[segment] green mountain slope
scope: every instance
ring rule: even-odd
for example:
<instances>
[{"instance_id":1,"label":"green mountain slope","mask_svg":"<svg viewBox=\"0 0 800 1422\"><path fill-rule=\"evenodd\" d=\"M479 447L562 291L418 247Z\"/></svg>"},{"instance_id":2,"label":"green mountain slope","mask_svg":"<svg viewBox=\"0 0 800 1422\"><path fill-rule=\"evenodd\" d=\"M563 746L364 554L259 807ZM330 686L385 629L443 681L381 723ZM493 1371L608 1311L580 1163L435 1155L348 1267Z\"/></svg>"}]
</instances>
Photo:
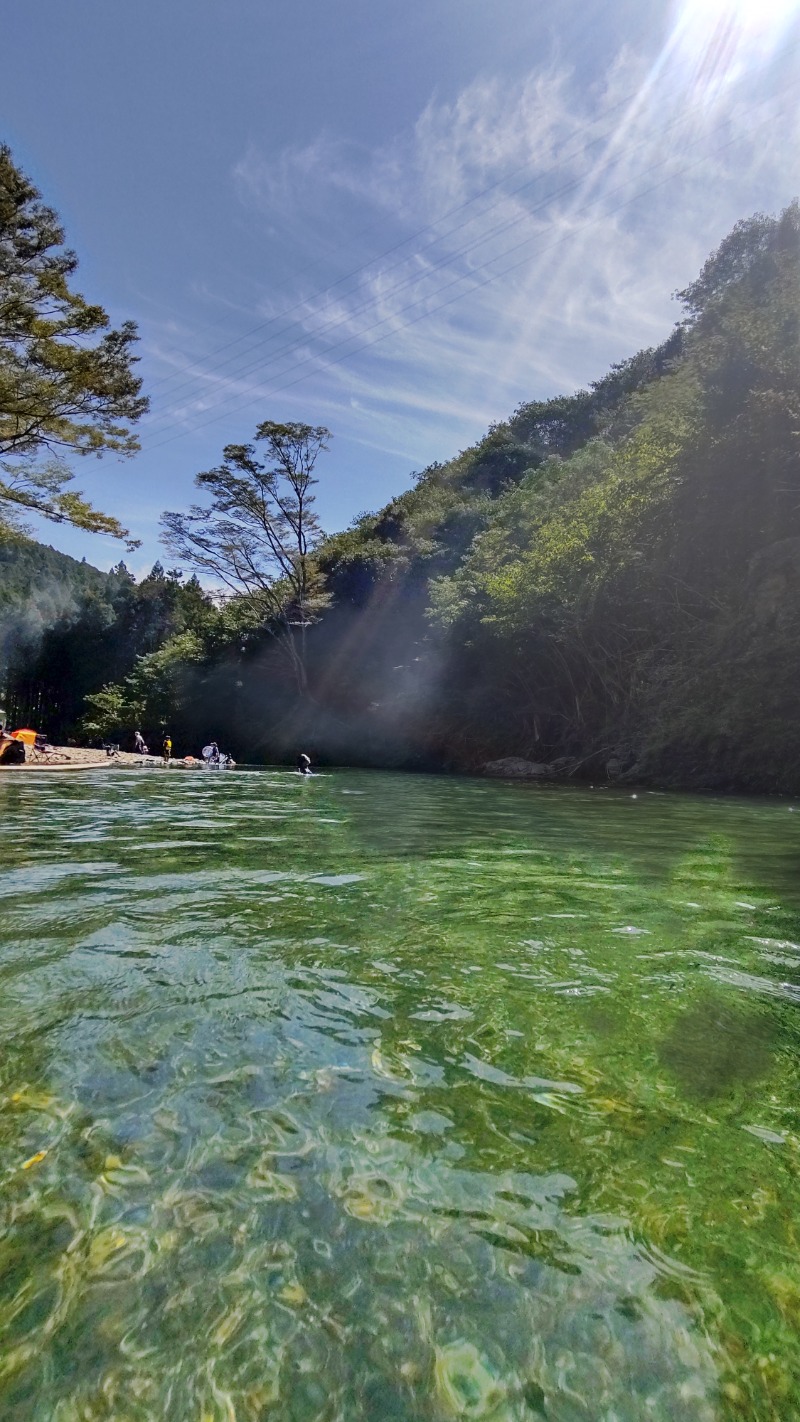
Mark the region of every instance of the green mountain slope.
<instances>
[{"instance_id":1,"label":"green mountain slope","mask_svg":"<svg viewBox=\"0 0 800 1422\"><path fill-rule=\"evenodd\" d=\"M242 608L214 609L198 587L157 569L137 587L118 571L104 587L91 581L104 576L65 559L80 590L80 615L62 614L26 667L27 702L76 727L83 711L97 734L129 735L132 721L170 726L177 740L215 735L240 757L269 759L304 750L327 760L473 770L498 757L516 756L550 766L554 772L700 786L800 791L800 734L796 682L800 637L800 209L795 201L778 218L759 215L737 224L681 298L683 317L663 346L638 353L583 392L521 406L474 446L422 472L408 491L324 542L317 554L332 604L306 635L310 695L300 698L268 628L250 625ZM10 576L18 606L25 603L25 558ZM48 549L28 581L35 610Z\"/></svg>"},{"instance_id":2,"label":"green mountain slope","mask_svg":"<svg viewBox=\"0 0 800 1422\"><path fill-rule=\"evenodd\" d=\"M422 475L414 489L328 544L322 553L339 605L316 632L323 684L349 685L351 713L390 736L401 726L403 745L433 762L467 766L510 753L602 775L607 770L684 783L776 787L800 784L800 746L794 681L800 630L800 213L796 202L778 219L759 216L737 225L682 297L685 318L663 348L642 353L575 397L524 406L476 447Z\"/></svg>"}]
</instances>

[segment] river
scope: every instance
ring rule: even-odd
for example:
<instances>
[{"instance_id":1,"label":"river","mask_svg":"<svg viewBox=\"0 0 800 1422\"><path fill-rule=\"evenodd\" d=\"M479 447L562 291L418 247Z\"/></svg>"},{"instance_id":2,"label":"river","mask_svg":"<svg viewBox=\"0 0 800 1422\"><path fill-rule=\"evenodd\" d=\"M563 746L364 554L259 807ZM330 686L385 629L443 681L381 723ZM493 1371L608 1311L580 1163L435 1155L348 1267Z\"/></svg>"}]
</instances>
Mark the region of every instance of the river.
<instances>
[{"instance_id":1,"label":"river","mask_svg":"<svg viewBox=\"0 0 800 1422\"><path fill-rule=\"evenodd\" d=\"M339 770L309 780L273 770L191 774L153 770L10 778L0 783L0 1094L0 1413L6 1422L528 1422L758 1422L800 1415L800 1082L800 811L790 803L562 788Z\"/></svg>"}]
</instances>

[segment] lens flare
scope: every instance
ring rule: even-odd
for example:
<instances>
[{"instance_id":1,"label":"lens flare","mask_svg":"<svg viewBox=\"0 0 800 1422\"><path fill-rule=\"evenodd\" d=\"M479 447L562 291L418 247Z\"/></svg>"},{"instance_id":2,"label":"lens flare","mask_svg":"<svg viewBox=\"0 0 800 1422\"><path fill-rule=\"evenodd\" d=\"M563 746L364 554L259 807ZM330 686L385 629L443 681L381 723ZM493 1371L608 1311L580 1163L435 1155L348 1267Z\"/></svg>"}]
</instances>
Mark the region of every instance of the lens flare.
<instances>
[{"instance_id":1,"label":"lens flare","mask_svg":"<svg viewBox=\"0 0 800 1422\"><path fill-rule=\"evenodd\" d=\"M800 0L680 0L671 46L690 69L690 87L711 96L750 69L768 59L780 45L788 27L800 17Z\"/></svg>"},{"instance_id":2,"label":"lens flare","mask_svg":"<svg viewBox=\"0 0 800 1422\"><path fill-rule=\"evenodd\" d=\"M798 0L689 0L685 7L695 19L716 26L720 21L729 19L743 28L757 31L782 26L798 13Z\"/></svg>"}]
</instances>

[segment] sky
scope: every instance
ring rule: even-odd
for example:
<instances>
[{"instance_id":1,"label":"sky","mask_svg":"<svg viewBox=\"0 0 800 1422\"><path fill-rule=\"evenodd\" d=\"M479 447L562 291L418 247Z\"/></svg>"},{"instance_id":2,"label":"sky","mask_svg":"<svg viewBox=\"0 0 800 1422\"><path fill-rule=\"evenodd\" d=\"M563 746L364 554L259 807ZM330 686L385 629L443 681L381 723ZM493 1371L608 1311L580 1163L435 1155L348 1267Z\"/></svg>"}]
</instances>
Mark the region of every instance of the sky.
<instances>
[{"instance_id":1,"label":"sky","mask_svg":"<svg viewBox=\"0 0 800 1422\"><path fill-rule=\"evenodd\" d=\"M800 0L402 0L292 0L291 5L247 0L138 0L134 6L97 0L0 1L4 53L0 136L61 219L80 260L77 285L117 322L138 323L140 366L152 410L137 426L142 450L131 459L74 460L77 485L142 541L126 562L140 576L160 557L159 516L194 501L194 475L219 463L225 443L248 441L264 418L326 425L333 437L319 464L318 508L326 530L338 529L407 488L416 472L467 447L524 401L572 391L603 375L611 363L664 339L681 313L674 297L736 222L756 211L779 212L800 190ZM35 535L70 554L109 568L125 551L111 539L41 522Z\"/></svg>"}]
</instances>

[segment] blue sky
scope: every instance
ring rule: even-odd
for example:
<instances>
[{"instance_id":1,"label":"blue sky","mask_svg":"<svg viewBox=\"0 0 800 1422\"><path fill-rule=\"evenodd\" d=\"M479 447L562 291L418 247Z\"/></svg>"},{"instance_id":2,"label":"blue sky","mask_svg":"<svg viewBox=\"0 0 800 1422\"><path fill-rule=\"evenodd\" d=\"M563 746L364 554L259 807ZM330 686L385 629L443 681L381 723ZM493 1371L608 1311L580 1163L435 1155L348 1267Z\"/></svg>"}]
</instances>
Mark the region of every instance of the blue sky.
<instances>
[{"instance_id":1,"label":"blue sky","mask_svg":"<svg viewBox=\"0 0 800 1422\"><path fill-rule=\"evenodd\" d=\"M412 473L467 446L522 401L573 390L639 348L664 339L679 311L670 294L687 283L736 220L758 210L777 211L800 191L800 0L491 0L337 0L268 5L257 0L141 0L126 6L101 0L37 0L36 5L4 5L2 132L15 157L61 216L80 259L79 284L87 296L139 324L141 367L153 411L138 427L143 451L132 460L75 461L81 487L143 540L128 562L140 574L159 556L158 515L192 502L194 474L218 462L225 442L246 440L264 418L326 424L335 438L320 463L319 507L326 528L338 528L408 486ZM37 535L102 567L118 560L119 544L44 524Z\"/></svg>"}]
</instances>

